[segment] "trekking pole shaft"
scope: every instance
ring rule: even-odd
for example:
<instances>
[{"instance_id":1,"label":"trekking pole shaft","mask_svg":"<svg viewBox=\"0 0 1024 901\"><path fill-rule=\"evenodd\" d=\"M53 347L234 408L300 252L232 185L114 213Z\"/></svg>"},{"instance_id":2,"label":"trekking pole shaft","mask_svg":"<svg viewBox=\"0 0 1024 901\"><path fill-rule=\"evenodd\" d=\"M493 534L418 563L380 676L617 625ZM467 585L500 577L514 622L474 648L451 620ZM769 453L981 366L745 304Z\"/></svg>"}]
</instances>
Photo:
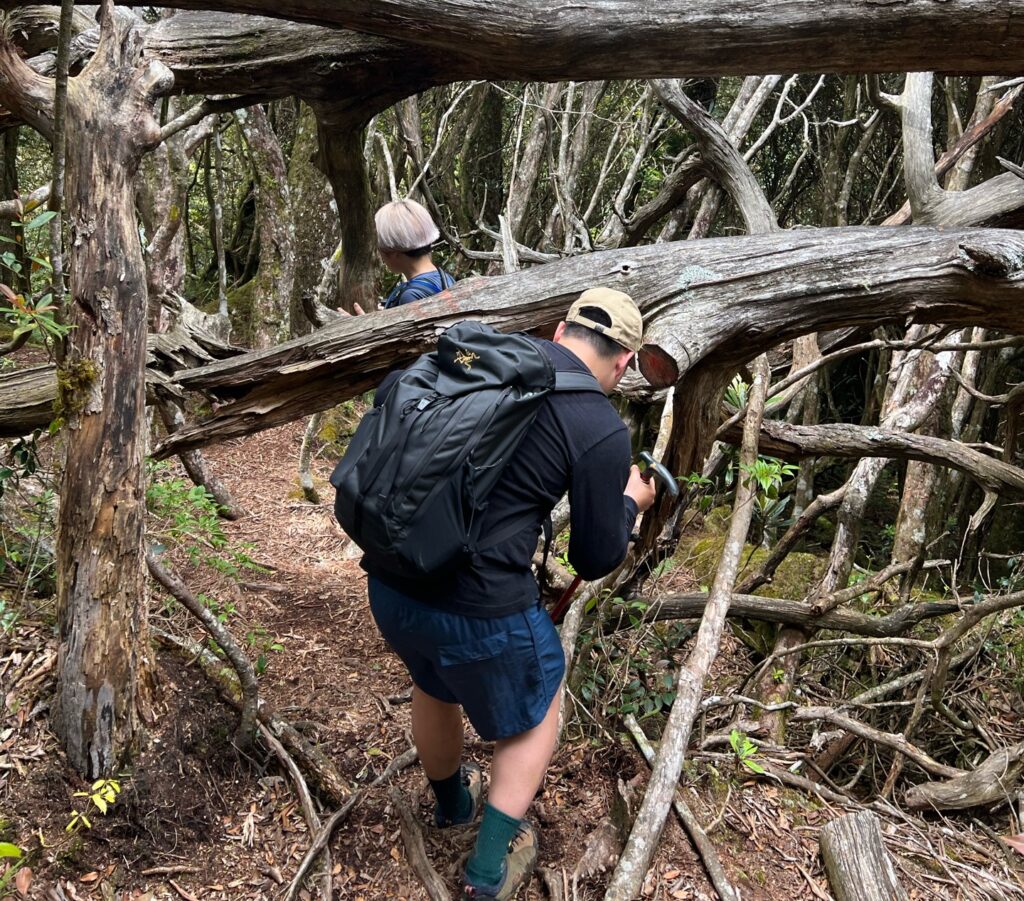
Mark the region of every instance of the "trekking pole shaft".
<instances>
[{"instance_id":1,"label":"trekking pole shaft","mask_svg":"<svg viewBox=\"0 0 1024 901\"><path fill-rule=\"evenodd\" d=\"M557 625L561 622L582 580L582 576L577 575L552 609L550 615L553 622Z\"/></svg>"}]
</instances>

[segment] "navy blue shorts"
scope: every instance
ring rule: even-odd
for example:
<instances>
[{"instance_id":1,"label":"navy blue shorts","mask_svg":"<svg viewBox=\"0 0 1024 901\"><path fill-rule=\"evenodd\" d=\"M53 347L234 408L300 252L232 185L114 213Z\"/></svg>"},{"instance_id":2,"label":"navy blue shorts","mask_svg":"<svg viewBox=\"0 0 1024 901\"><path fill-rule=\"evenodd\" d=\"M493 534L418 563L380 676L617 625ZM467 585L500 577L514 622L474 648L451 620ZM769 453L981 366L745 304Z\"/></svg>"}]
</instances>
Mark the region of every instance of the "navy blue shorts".
<instances>
[{"instance_id":1,"label":"navy blue shorts","mask_svg":"<svg viewBox=\"0 0 1024 901\"><path fill-rule=\"evenodd\" d=\"M559 636L547 612L539 603L529 610L495 618L478 618L447 612L416 601L369 576L368 585L371 610L383 637L405 664L416 686L441 702L460 704L482 740L492 741L518 735L538 725L544 717L565 673L565 662Z\"/></svg>"}]
</instances>

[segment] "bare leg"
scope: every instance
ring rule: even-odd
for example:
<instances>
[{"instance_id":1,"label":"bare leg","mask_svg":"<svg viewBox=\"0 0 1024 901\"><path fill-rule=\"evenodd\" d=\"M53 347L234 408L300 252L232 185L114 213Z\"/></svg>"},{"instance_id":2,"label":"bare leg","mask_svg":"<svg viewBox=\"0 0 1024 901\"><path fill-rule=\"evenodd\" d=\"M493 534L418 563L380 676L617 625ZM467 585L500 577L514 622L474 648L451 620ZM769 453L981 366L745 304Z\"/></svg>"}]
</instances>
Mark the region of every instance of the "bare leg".
<instances>
[{"instance_id":1,"label":"bare leg","mask_svg":"<svg viewBox=\"0 0 1024 901\"><path fill-rule=\"evenodd\" d=\"M557 690L543 720L535 727L514 737L500 740L496 743L492 761L490 786L488 800L490 804L508 816L519 819L524 816L541 784L557 743L560 700L561 692Z\"/></svg>"},{"instance_id":2,"label":"bare leg","mask_svg":"<svg viewBox=\"0 0 1024 901\"><path fill-rule=\"evenodd\" d=\"M424 770L428 779L442 780L452 775L459 768L463 746L463 722L461 706L442 702L414 686L412 696L412 707L411 714L413 738Z\"/></svg>"}]
</instances>

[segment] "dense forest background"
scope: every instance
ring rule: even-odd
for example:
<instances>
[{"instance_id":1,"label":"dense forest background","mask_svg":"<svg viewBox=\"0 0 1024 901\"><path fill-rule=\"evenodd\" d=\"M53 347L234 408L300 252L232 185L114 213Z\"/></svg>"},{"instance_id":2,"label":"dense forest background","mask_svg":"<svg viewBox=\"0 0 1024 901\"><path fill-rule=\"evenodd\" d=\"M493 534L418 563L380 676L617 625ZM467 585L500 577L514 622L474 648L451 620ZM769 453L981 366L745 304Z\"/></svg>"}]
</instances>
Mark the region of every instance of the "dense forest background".
<instances>
[{"instance_id":1,"label":"dense forest background","mask_svg":"<svg viewBox=\"0 0 1024 901\"><path fill-rule=\"evenodd\" d=\"M0 91L0 684L6 725L0 728L1 890L136 898L156 878L178 873L177 896L270 897L295 871L330 810L360 799L302 892L343 897L444 897L454 880L433 837L424 849L404 743L404 687L371 629L355 555L331 520L327 478L381 374L425 348L453 309L546 335L581 287L607 282L635 294L673 378L627 378L615 400L640 449L654 449L681 481L683 501L651 511L623 568L581 591L562 630L570 665L562 748L540 806L551 841L534 887L538 897L862 897L855 887L878 881L882 897L1024 898L1024 612L1024 244L1024 126L1020 76L795 74L649 80L453 81L407 95L385 83L361 116L327 90L206 89L200 63L178 61L194 88L153 93L154 134L127 189L127 242L137 244L146 372L144 528L150 587L113 589L146 650L126 650L140 729L106 764L61 722L94 672L86 656L77 676L65 644L81 625L69 576L98 528L81 518L102 481L86 486L67 459L83 446L99 368L76 343L86 339L74 261L91 239L86 197L94 181L97 209L116 212L116 153L83 168L80 147L129 139L134 119L118 117L109 136L69 131L69 195L53 207L54 130L11 85L31 80L8 58ZM375 309L395 280L375 258L372 210L402 196L424 202L443 232L433 258L460 281L448 298L399 315ZM197 34L228 47L229 17L134 7L145 51L169 61ZM59 71L57 9L32 6L5 21L5 49L48 77ZM78 7L68 30L71 79L97 78L95 8ZM572 580L563 515L548 575L556 595ZM659 745L653 777L632 742L637 734ZM274 758L295 765L296 784L268 781ZM171 812L182 792L209 796L208 808ZM686 831L660 828L674 799ZM184 861L162 855L183 827ZM271 45L285 25L260 25Z\"/></svg>"}]
</instances>

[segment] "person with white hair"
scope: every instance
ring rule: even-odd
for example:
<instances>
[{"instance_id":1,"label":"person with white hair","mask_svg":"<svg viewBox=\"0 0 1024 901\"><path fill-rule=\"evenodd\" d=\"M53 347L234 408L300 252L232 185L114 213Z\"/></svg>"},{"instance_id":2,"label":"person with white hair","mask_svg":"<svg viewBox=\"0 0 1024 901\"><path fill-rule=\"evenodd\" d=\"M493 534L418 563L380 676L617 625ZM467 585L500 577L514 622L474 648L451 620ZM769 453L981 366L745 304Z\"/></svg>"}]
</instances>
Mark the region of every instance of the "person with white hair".
<instances>
[{"instance_id":1,"label":"person with white hair","mask_svg":"<svg viewBox=\"0 0 1024 901\"><path fill-rule=\"evenodd\" d=\"M389 293L383 304L385 310L432 296L452 286L456 281L451 275L434 264L431 254L432 246L439 238L439 230L426 209L415 200L408 199L385 204L376 213L375 222L380 256L387 268L404 277Z\"/></svg>"}]
</instances>

